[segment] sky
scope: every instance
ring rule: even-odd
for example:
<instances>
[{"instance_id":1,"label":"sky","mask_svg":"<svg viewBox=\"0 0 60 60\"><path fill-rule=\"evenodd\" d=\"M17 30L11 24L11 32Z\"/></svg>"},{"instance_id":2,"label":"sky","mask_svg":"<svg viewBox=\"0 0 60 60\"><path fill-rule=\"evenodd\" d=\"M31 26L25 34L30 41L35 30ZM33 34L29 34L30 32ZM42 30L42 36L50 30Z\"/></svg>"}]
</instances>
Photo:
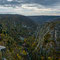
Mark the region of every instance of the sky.
<instances>
[{"instance_id":1,"label":"sky","mask_svg":"<svg viewBox=\"0 0 60 60\"><path fill-rule=\"evenodd\" d=\"M0 14L20 14L28 16L39 15L55 15L60 16L60 0L0 0Z\"/></svg>"}]
</instances>

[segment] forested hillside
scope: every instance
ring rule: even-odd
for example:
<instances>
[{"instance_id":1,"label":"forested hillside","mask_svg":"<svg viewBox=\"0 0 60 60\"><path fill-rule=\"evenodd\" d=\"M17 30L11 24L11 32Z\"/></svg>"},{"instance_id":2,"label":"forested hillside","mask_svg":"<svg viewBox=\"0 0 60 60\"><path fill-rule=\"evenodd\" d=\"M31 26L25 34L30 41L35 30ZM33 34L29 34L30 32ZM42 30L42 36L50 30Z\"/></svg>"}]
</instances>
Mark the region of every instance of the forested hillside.
<instances>
[{"instance_id":1,"label":"forested hillside","mask_svg":"<svg viewBox=\"0 0 60 60\"><path fill-rule=\"evenodd\" d=\"M3 54L6 59L9 60L59 60L60 58L60 47L59 49L60 45L60 19L56 19L55 21L45 22L44 24L40 25L38 23L38 25L30 19L24 16L18 15L0 15L0 46L5 46L6 48L6 50L4 50ZM0 52L0 57L1 55L0 60L1 60L2 56Z\"/></svg>"},{"instance_id":2,"label":"forested hillside","mask_svg":"<svg viewBox=\"0 0 60 60\"><path fill-rule=\"evenodd\" d=\"M10 15L4 14L6 15L0 15L0 46L5 46L7 48L6 51L6 55L5 55L8 60L20 60L20 48L22 53L23 51L23 54L26 54L25 50L22 50L23 48L22 44L23 45L24 44L24 40L33 35L36 29L36 26L38 26L34 23L36 22L34 22L30 19L27 17L20 15ZM19 55L19 56L18 57L18 55Z\"/></svg>"}]
</instances>

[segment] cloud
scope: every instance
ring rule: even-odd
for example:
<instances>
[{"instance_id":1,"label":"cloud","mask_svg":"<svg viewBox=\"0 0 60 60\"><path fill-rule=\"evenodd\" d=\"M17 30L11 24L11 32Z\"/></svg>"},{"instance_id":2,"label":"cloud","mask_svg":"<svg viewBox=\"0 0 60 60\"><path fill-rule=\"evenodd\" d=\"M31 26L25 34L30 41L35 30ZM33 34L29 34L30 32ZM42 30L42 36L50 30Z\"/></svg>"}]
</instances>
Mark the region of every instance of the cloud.
<instances>
[{"instance_id":1,"label":"cloud","mask_svg":"<svg viewBox=\"0 0 60 60\"><path fill-rule=\"evenodd\" d=\"M18 14L31 15L60 15L60 9L52 8L48 8L42 5L38 4L22 4L21 7L15 7L17 8L13 10Z\"/></svg>"},{"instance_id":2,"label":"cloud","mask_svg":"<svg viewBox=\"0 0 60 60\"><path fill-rule=\"evenodd\" d=\"M8 0L6 1L12 2L14 0Z\"/></svg>"},{"instance_id":3,"label":"cloud","mask_svg":"<svg viewBox=\"0 0 60 60\"><path fill-rule=\"evenodd\" d=\"M46 7L42 5L38 4L23 4L22 3L21 8L34 11L60 11L60 8L51 8L53 7L49 8L51 7Z\"/></svg>"},{"instance_id":4,"label":"cloud","mask_svg":"<svg viewBox=\"0 0 60 60\"><path fill-rule=\"evenodd\" d=\"M0 13L1 13L4 14L2 13L12 14L16 14L29 15L60 15L60 9L58 8L59 9L53 8L49 8L39 4L23 4L19 7L20 6L16 6L15 8L12 7L8 7L0 6Z\"/></svg>"},{"instance_id":5,"label":"cloud","mask_svg":"<svg viewBox=\"0 0 60 60\"><path fill-rule=\"evenodd\" d=\"M29 0L31 1L27 0L0 0L0 13L6 13L11 14L9 13L13 14L17 14L30 15L60 15L60 2L59 4L60 0Z\"/></svg>"},{"instance_id":6,"label":"cloud","mask_svg":"<svg viewBox=\"0 0 60 60\"><path fill-rule=\"evenodd\" d=\"M24 4L28 3L29 4L33 3L31 4L35 3L46 6L54 6L54 4L58 4L60 1L60 0L29 0L31 1L27 0L0 0L0 5L5 5L5 4L9 5L9 4L13 6L13 5L17 6L15 5L19 5L23 3Z\"/></svg>"}]
</instances>

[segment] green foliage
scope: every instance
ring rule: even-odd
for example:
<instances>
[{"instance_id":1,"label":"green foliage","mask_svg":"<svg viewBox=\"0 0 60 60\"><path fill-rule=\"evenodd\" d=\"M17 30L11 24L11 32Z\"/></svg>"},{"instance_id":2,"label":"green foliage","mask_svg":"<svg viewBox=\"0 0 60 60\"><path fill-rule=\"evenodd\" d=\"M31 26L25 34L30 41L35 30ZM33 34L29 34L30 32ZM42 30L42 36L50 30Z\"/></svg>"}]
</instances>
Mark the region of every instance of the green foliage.
<instances>
[{"instance_id":1,"label":"green foliage","mask_svg":"<svg viewBox=\"0 0 60 60\"><path fill-rule=\"evenodd\" d=\"M52 42L53 38L51 41L51 35L52 37L51 32L46 33L46 35L45 35L43 40L41 41L40 41L39 36L40 33L38 33L38 37L36 41L35 33L36 31L35 32L36 28L35 30L36 26L34 22L29 20L26 20L22 17L21 19L20 16L12 16L14 17L10 16L6 16L3 18L4 17L0 18L0 39L1 37L0 41L0 45L7 47L6 48L5 56L7 60L53 60L55 56L56 57L57 57L56 53L60 53L60 52L55 51L55 47L54 49L55 45L53 40ZM55 24L58 24L58 22L56 23L52 23L51 21L51 23L47 23L46 26L47 27L51 24L50 29L53 30L55 26ZM39 42L40 42L40 44L36 51L34 51L37 46ZM58 40L59 42L60 38L57 38L57 42ZM21 38L21 37L25 39L23 41ZM1 58L1 54L0 52L0 56ZM45 26L41 26L44 27L45 27ZM40 47L41 46L43 47Z\"/></svg>"}]
</instances>

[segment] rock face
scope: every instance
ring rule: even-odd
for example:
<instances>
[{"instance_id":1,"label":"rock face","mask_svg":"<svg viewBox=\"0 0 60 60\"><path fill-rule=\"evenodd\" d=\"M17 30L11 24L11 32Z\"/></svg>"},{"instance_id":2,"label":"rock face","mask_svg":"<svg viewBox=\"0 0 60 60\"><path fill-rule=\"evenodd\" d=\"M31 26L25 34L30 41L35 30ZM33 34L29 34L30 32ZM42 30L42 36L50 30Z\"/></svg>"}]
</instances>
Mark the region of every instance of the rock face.
<instances>
[{"instance_id":1,"label":"rock face","mask_svg":"<svg viewBox=\"0 0 60 60\"><path fill-rule=\"evenodd\" d=\"M2 60L6 60L4 57L6 47L2 46L0 46L1 58Z\"/></svg>"},{"instance_id":2,"label":"rock face","mask_svg":"<svg viewBox=\"0 0 60 60\"><path fill-rule=\"evenodd\" d=\"M0 47L0 51L7 49L5 48L7 47L1 46Z\"/></svg>"}]
</instances>

